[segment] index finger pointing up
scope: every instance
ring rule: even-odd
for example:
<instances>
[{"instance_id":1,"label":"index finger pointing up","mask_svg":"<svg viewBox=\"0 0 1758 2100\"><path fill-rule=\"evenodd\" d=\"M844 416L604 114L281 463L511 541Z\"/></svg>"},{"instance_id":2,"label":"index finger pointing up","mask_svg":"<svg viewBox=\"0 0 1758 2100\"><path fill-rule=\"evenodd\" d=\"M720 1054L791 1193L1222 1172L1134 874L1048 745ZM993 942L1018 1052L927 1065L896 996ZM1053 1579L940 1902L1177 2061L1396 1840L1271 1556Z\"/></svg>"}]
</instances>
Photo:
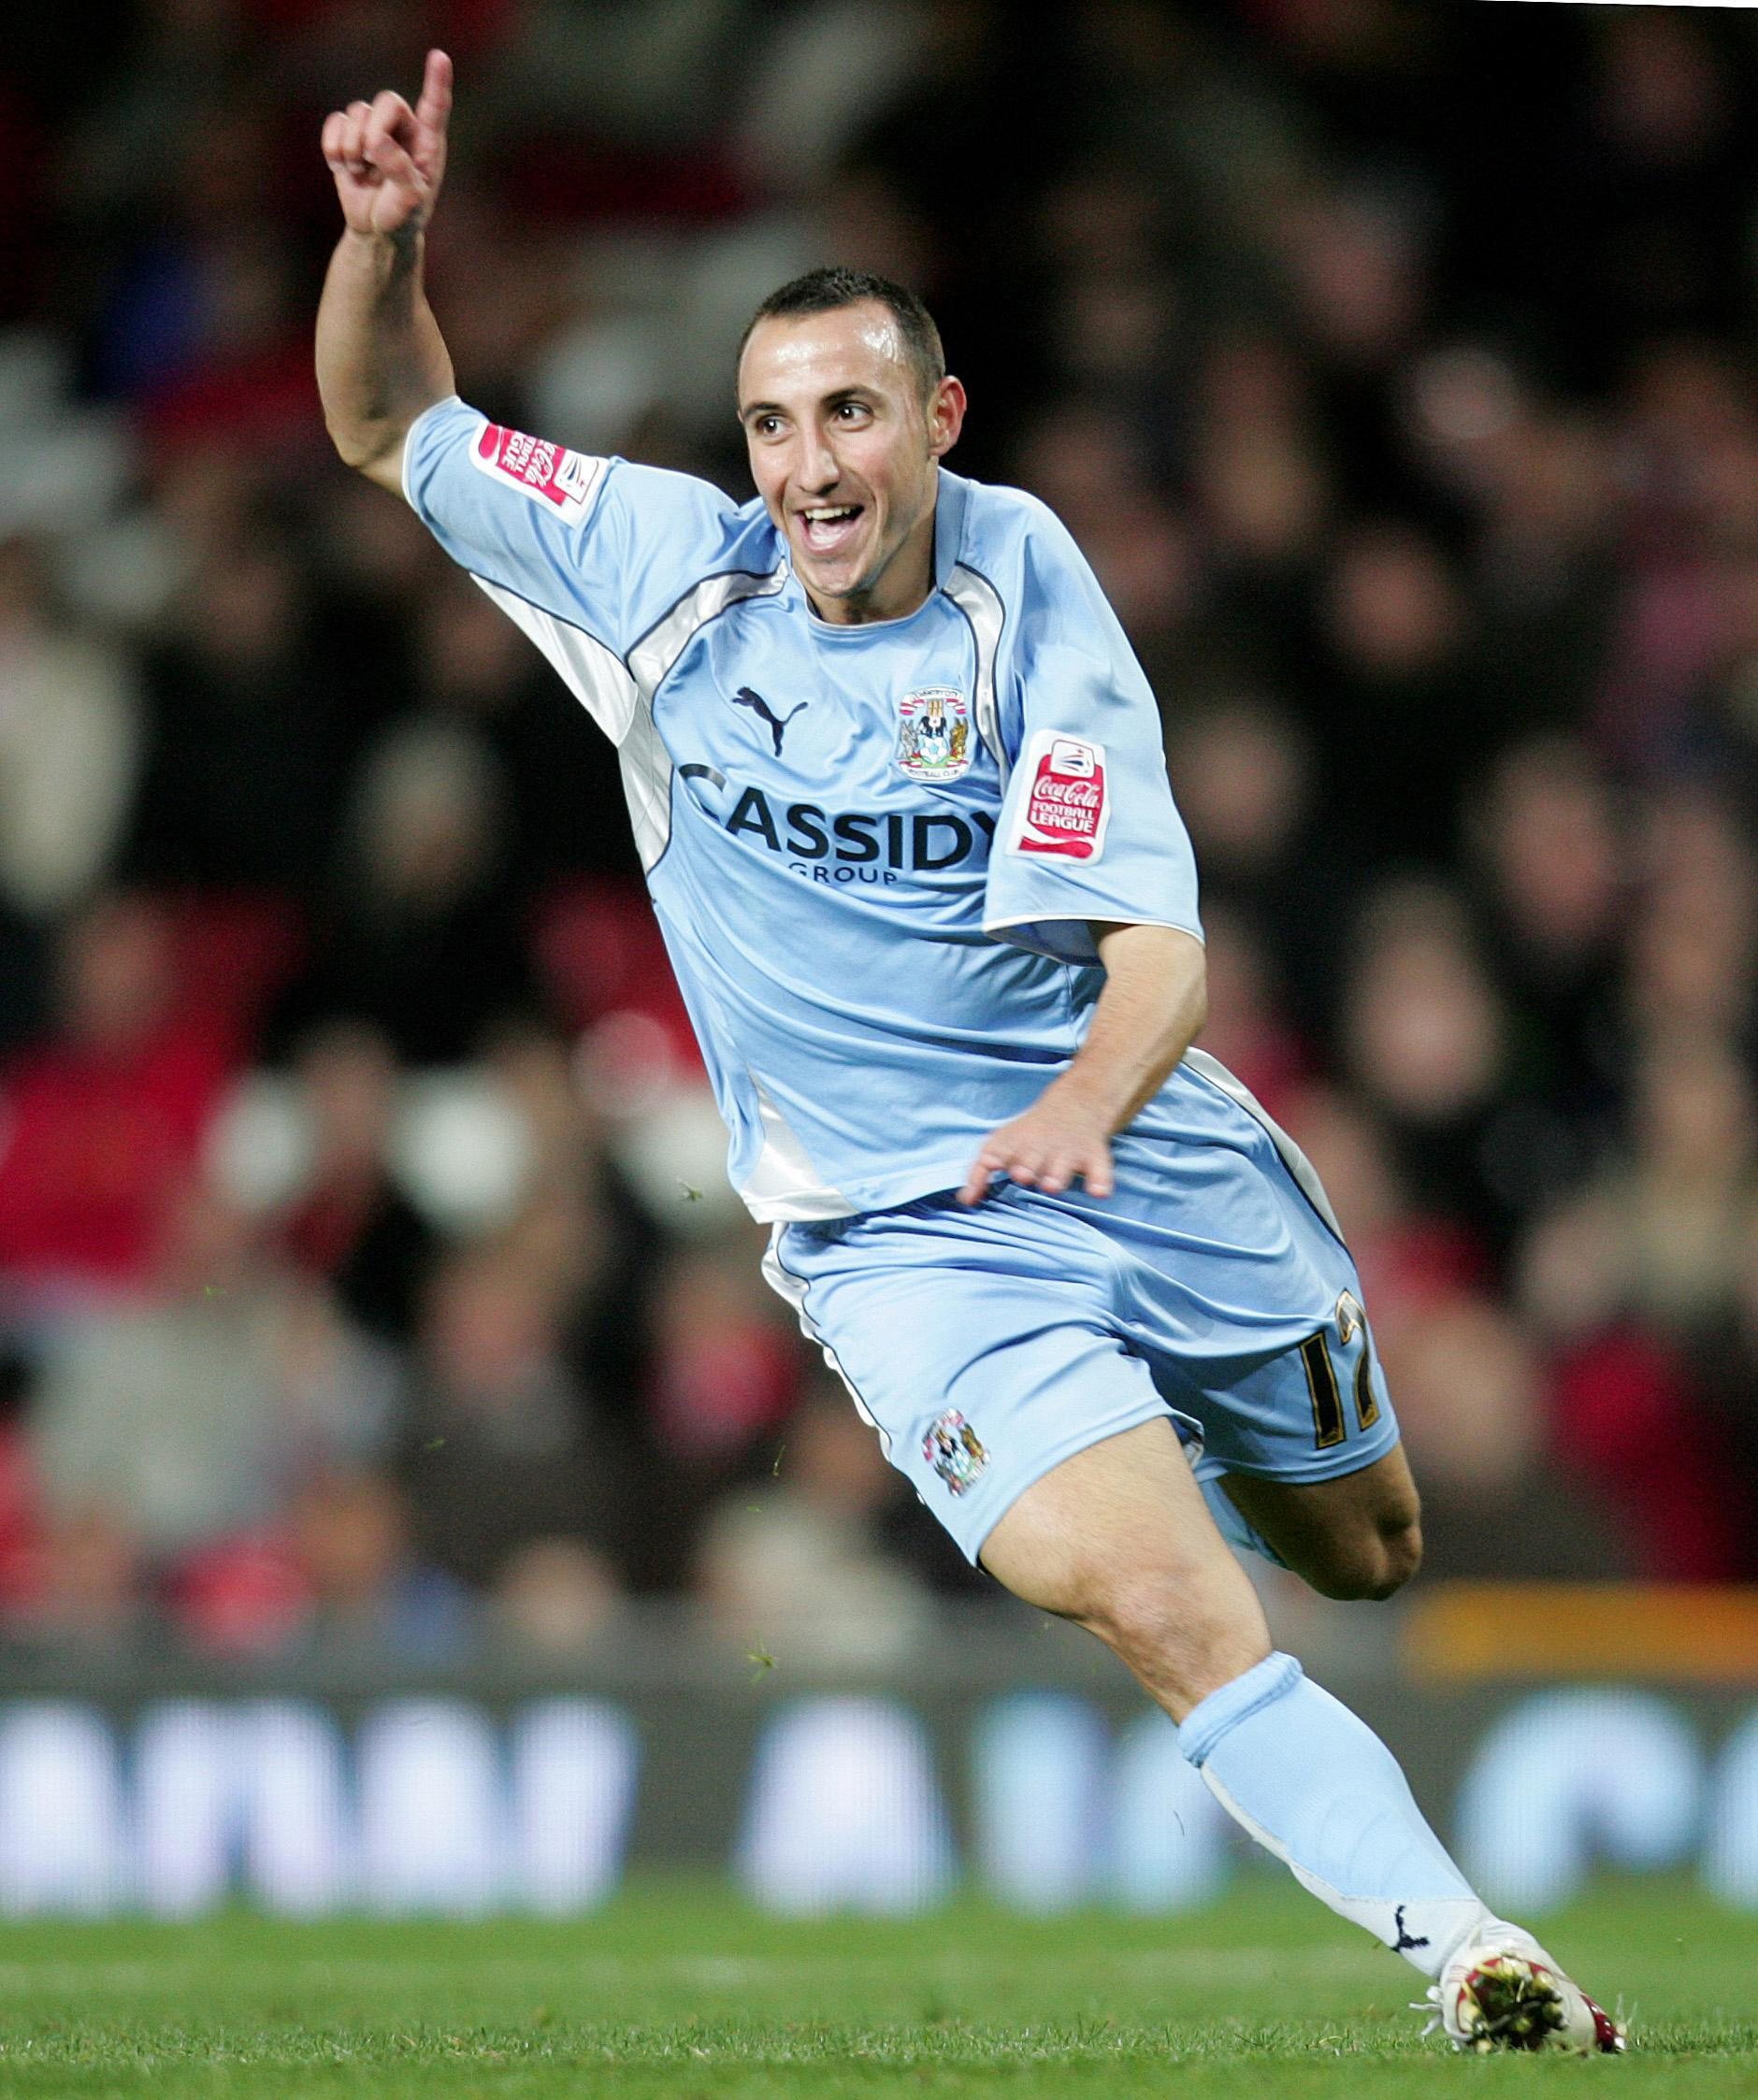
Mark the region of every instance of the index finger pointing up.
<instances>
[{"instance_id":1,"label":"index finger pointing up","mask_svg":"<svg viewBox=\"0 0 1758 2100\"><path fill-rule=\"evenodd\" d=\"M417 124L444 134L452 105L453 67L449 55L434 48L427 52L423 84L415 113Z\"/></svg>"}]
</instances>

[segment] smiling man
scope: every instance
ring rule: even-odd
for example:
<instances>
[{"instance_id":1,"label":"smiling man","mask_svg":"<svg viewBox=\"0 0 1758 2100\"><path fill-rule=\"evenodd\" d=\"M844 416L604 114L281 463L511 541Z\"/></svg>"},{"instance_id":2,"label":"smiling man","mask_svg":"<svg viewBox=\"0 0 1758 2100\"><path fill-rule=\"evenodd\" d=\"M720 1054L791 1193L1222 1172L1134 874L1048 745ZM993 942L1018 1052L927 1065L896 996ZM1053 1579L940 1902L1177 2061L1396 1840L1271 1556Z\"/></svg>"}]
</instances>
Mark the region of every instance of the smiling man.
<instances>
[{"instance_id":1,"label":"smiling man","mask_svg":"<svg viewBox=\"0 0 1758 2100\"><path fill-rule=\"evenodd\" d=\"M961 382L947 375L938 332L925 307L904 289L844 270L816 271L770 297L749 326L740 354L739 402L753 473L767 511L785 531L795 571L818 616L843 624L901 618L922 603L931 583L939 462L958 438L966 405Z\"/></svg>"},{"instance_id":2,"label":"smiling man","mask_svg":"<svg viewBox=\"0 0 1758 2100\"><path fill-rule=\"evenodd\" d=\"M1203 955L1192 856L1168 789L1155 702L1105 597L1067 532L1040 502L947 472L966 406L921 302L880 278L819 269L766 300L741 348L737 401L759 497L742 507L696 479L587 455L501 427L462 403L421 282L422 237L442 175L451 66L433 52L416 108L390 92L328 118L323 140L346 220L320 309L317 364L328 425L343 459L410 502L445 547L540 647L615 744L653 900L729 1129L732 1182L773 1232L766 1268L927 1504L966 1553L1024 1599L1095 1631L1180 1726L1181 1746L1226 1807L1321 1898L1432 1978L1443 2026L1460 2047L1616 2049L1617 2032L1528 1935L1486 1909L1423 1820L1392 1757L1366 1727L1272 1647L1256 1595L1222 1536L1282 1561L1332 1596L1388 1596L1418 1562L1417 1504L1348 1255L1310 1167L1224 1069L1189 1046L1203 1014Z\"/></svg>"}]
</instances>

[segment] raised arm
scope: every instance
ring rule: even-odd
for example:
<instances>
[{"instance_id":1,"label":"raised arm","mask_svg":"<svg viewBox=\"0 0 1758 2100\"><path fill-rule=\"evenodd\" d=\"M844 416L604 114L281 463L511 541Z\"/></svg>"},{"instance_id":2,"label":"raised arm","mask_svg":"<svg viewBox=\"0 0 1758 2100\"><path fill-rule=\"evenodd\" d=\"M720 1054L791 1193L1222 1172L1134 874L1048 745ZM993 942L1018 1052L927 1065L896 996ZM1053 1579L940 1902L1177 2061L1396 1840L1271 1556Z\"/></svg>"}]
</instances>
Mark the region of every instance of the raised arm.
<instances>
[{"instance_id":1,"label":"raised arm","mask_svg":"<svg viewBox=\"0 0 1758 2100\"><path fill-rule=\"evenodd\" d=\"M420 97L414 108L391 90L330 115L323 127L322 148L335 180L346 225L325 280L317 323L316 372L328 432L344 462L400 496L402 453L409 428L424 410L455 391L450 358L423 289L424 232L442 182L452 96L452 61L438 50L428 52Z\"/></svg>"}]
</instances>

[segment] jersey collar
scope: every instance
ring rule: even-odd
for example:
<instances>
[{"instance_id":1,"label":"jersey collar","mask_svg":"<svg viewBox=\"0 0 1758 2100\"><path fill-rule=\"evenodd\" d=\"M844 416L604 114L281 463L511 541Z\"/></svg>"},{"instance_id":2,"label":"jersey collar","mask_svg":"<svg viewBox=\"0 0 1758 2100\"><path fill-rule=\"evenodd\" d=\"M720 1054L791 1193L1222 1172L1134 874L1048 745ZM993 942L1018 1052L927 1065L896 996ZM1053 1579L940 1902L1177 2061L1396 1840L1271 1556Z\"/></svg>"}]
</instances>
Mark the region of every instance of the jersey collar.
<instances>
[{"instance_id":1,"label":"jersey collar","mask_svg":"<svg viewBox=\"0 0 1758 2100\"><path fill-rule=\"evenodd\" d=\"M966 479L942 467L939 470L935 523L934 578L937 588L944 590L962 555L966 503L971 483Z\"/></svg>"}]
</instances>

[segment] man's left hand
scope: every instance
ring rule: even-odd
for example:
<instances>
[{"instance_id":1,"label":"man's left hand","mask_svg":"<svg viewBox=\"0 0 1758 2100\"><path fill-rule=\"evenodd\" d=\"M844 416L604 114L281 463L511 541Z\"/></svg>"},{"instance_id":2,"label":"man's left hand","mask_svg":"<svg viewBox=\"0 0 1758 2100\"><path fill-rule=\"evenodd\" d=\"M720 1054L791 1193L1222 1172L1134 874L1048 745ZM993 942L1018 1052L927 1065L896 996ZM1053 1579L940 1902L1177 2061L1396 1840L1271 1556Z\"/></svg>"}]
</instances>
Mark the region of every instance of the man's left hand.
<instances>
[{"instance_id":1,"label":"man's left hand","mask_svg":"<svg viewBox=\"0 0 1758 2100\"><path fill-rule=\"evenodd\" d=\"M982 1201L995 1176L1004 1174L1016 1184L1059 1194L1079 1179L1093 1198L1109 1198L1115 1186L1109 1128L1102 1115L1075 1099L1059 1095L1054 1084L1030 1110L993 1131L974 1158L957 1200L967 1208Z\"/></svg>"}]
</instances>

